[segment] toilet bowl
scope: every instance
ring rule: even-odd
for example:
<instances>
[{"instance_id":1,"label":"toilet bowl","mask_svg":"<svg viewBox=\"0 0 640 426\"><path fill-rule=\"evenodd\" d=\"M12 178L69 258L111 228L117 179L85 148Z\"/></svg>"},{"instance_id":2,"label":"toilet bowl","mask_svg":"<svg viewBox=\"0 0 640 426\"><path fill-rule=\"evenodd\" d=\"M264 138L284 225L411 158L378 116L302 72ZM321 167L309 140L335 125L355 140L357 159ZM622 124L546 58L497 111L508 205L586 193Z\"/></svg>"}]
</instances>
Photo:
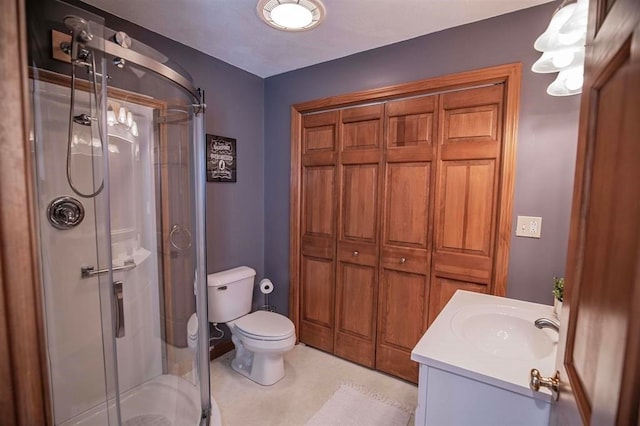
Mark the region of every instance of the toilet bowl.
<instances>
[{"instance_id":1,"label":"toilet bowl","mask_svg":"<svg viewBox=\"0 0 640 426\"><path fill-rule=\"evenodd\" d=\"M264 311L257 311L227 323L232 333L232 340L236 349L236 353L231 365L234 370L260 384L266 386L273 385L285 376L283 355L294 347L296 339L294 325L289 319L282 315L276 313Z\"/></svg>"},{"instance_id":2,"label":"toilet bowl","mask_svg":"<svg viewBox=\"0 0 640 426\"><path fill-rule=\"evenodd\" d=\"M209 321L213 323L226 323L232 334L232 341L236 347L235 355L231 365L234 370L255 382L265 386L272 385L284 377L285 373L283 355L295 345L296 338L294 325L287 317L273 312L259 311L250 313L255 272L252 268L244 266L208 275L208 297Z\"/></svg>"}]
</instances>

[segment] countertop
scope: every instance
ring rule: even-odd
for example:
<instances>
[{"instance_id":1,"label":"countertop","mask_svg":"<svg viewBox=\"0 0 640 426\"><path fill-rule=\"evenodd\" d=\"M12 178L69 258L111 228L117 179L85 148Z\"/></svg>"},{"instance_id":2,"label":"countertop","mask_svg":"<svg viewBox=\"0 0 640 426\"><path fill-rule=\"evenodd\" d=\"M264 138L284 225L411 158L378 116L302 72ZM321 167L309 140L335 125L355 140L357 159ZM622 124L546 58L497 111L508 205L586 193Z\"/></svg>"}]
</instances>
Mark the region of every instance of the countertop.
<instances>
[{"instance_id":1,"label":"countertop","mask_svg":"<svg viewBox=\"0 0 640 426\"><path fill-rule=\"evenodd\" d=\"M414 348L410 358L418 363L423 364L518 393L547 401L551 400L550 390L543 389L539 392L532 391L529 387L530 369L537 368L545 376L552 376L555 372L555 363L558 335L555 331L547 329L534 331L546 334L552 341L553 350L541 357L533 354L526 359L516 359L512 357L497 355L481 349L478 345L465 338L454 325L469 317L469 312L495 312L499 314L514 312L515 316L531 322L531 328L535 319L543 317L555 319L551 306L466 291L458 290L438 316ZM491 331L507 336L511 332L506 325L503 329Z\"/></svg>"}]
</instances>

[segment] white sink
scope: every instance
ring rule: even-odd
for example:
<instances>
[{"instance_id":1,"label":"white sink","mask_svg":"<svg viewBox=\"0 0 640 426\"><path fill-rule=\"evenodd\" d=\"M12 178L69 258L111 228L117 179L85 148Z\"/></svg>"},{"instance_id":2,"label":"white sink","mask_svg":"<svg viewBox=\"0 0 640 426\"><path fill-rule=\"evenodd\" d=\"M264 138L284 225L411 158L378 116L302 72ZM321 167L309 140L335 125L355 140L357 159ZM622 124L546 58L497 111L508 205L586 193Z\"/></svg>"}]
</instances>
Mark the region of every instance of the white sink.
<instances>
[{"instance_id":1,"label":"white sink","mask_svg":"<svg viewBox=\"0 0 640 426\"><path fill-rule=\"evenodd\" d=\"M454 333L474 345L477 349L501 358L525 360L537 360L547 357L554 350L557 339L552 339L549 331L536 328L534 324L535 319L540 317L538 312L510 306L489 304L480 306L473 306L457 312L451 319L451 327Z\"/></svg>"}]
</instances>

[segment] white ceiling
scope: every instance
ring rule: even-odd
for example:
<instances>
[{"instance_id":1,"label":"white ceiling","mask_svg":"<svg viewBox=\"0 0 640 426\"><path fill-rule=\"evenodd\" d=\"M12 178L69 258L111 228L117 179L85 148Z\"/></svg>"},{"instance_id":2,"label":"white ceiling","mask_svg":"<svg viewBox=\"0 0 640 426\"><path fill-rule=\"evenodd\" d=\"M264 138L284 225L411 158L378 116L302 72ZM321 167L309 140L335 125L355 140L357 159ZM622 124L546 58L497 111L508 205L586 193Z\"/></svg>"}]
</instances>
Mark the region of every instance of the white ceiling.
<instances>
[{"instance_id":1,"label":"white ceiling","mask_svg":"<svg viewBox=\"0 0 640 426\"><path fill-rule=\"evenodd\" d=\"M257 0L84 0L85 2L264 78L285 72L457 26L545 3L551 0L323 0L327 13L324 22L317 28L306 32L288 33L271 28L260 20L256 10Z\"/></svg>"}]
</instances>

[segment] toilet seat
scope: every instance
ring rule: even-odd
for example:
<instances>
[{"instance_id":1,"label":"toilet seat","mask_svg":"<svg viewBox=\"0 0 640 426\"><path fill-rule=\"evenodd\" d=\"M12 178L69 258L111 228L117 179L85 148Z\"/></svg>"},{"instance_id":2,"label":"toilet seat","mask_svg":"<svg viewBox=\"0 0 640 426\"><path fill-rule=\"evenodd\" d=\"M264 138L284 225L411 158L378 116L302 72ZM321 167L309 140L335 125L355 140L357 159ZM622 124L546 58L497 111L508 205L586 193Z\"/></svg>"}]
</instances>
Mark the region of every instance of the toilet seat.
<instances>
[{"instance_id":1,"label":"toilet seat","mask_svg":"<svg viewBox=\"0 0 640 426\"><path fill-rule=\"evenodd\" d=\"M239 318L232 323L237 333L242 336L250 339L266 341L275 341L286 340L295 334L295 328L293 323L285 316L273 312L263 311L257 311Z\"/></svg>"}]
</instances>

